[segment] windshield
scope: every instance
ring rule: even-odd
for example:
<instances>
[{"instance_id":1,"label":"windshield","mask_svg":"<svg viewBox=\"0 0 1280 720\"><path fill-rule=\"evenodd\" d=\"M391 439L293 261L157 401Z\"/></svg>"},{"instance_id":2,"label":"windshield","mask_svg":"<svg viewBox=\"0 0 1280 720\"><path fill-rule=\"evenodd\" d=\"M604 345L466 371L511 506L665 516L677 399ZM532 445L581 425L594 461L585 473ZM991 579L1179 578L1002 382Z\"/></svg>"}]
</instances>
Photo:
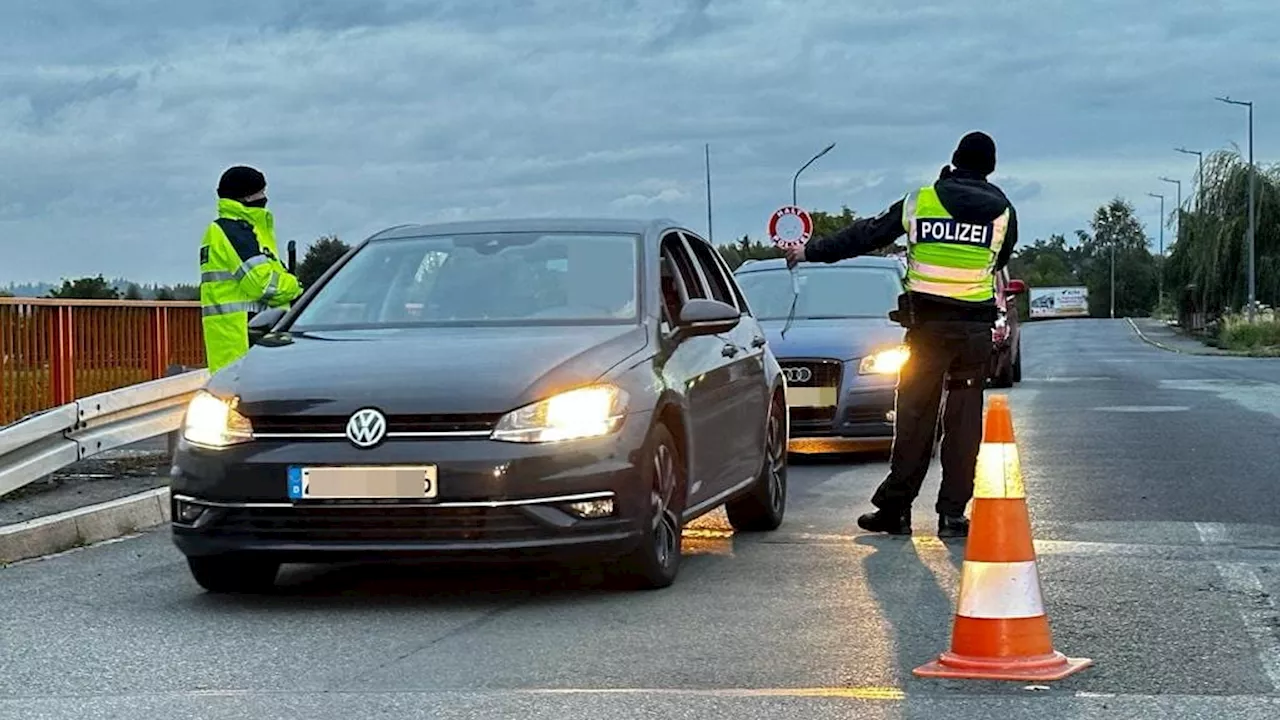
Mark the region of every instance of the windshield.
<instances>
[{"instance_id":1,"label":"windshield","mask_svg":"<svg viewBox=\"0 0 1280 720\"><path fill-rule=\"evenodd\" d=\"M897 271L886 268L840 267L800 267L796 269L800 293L796 303L795 318L800 319L886 317L890 311L896 309L898 296L903 290ZM737 274L737 280L755 316L762 320L785 320L789 315L793 299L792 274L784 269L773 271L760 271Z\"/></svg>"},{"instance_id":2,"label":"windshield","mask_svg":"<svg viewBox=\"0 0 1280 720\"><path fill-rule=\"evenodd\" d=\"M290 329L297 331L437 325L617 324L638 321L637 303L639 239L635 234L513 233L426 236L370 242L348 261L300 312Z\"/></svg>"}]
</instances>

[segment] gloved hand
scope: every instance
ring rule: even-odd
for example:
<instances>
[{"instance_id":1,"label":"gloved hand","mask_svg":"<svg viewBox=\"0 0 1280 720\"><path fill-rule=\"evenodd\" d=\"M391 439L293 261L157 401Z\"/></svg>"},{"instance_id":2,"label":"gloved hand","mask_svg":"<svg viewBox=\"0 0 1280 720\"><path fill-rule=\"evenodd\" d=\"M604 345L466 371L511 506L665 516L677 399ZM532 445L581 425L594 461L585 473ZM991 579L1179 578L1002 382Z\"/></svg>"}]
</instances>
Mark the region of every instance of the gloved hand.
<instances>
[{"instance_id":1,"label":"gloved hand","mask_svg":"<svg viewBox=\"0 0 1280 720\"><path fill-rule=\"evenodd\" d=\"M806 260L805 255L805 245L799 245L790 247L786 249L786 262L788 269L792 269L799 263Z\"/></svg>"}]
</instances>

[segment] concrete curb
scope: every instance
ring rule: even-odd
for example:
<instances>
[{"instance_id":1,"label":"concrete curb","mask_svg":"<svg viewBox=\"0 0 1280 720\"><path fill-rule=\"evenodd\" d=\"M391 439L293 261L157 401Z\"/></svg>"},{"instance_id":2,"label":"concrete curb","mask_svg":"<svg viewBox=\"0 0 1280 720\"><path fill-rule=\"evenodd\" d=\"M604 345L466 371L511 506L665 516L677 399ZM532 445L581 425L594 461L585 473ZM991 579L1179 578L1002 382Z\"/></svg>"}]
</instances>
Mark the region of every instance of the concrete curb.
<instances>
[{"instance_id":1,"label":"concrete curb","mask_svg":"<svg viewBox=\"0 0 1280 720\"><path fill-rule=\"evenodd\" d=\"M1143 342L1163 350L1179 354L1190 354L1173 347L1165 345L1148 337L1138 326L1132 318L1125 318L1137 335Z\"/></svg>"},{"instance_id":2,"label":"concrete curb","mask_svg":"<svg viewBox=\"0 0 1280 720\"><path fill-rule=\"evenodd\" d=\"M6 526L0 527L0 566L69 550L73 548L116 538L159 526L170 520L169 487L161 487L131 496Z\"/></svg>"}]
</instances>

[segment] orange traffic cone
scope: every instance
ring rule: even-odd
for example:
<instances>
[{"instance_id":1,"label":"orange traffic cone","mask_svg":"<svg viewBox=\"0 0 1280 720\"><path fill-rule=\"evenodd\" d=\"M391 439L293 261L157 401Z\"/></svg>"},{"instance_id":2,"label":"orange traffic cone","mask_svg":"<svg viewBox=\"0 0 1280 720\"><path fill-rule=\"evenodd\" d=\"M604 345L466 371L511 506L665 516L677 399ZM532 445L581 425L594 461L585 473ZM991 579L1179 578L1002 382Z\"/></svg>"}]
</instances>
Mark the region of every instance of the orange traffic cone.
<instances>
[{"instance_id":1,"label":"orange traffic cone","mask_svg":"<svg viewBox=\"0 0 1280 720\"><path fill-rule=\"evenodd\" d=\"M1043 602L1019 461L1006 395L991 396L985 418L983 442L978 456L972 514L950 651L942 653L937 660L914 670L916 676L932 678L1024 681L1057 681L1094 664L1090 659L1070 659L1055 650Z\"/></svg>"}]
</instances>

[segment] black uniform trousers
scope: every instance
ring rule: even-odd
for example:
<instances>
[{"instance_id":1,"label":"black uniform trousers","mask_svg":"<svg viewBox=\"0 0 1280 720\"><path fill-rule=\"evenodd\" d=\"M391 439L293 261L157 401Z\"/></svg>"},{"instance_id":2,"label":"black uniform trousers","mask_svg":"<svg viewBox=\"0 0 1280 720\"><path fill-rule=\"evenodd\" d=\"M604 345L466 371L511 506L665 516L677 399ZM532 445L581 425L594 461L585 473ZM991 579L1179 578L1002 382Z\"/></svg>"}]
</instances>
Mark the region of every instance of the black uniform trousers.
<instances>
[{"instance_id":1,"label":"black uniform trousers","mask_svg":"<svg viewBox=\"0 0 1280 720\"><path fill-rule=\"evenodd\" d=\"M974 490L974 474L983 431L983 395L987 366L992 352L991 323L966 321L926 321L907 330L905 339L911 355L900 372L896 394L895 432L892 448L890 473L871 499L874 506L889 513L907 512L919 494L930 463L944 391L946 395L941 454L943 478L936 506L937 513L952 516L962 516Z\"/></svg>"}]
</instances>

